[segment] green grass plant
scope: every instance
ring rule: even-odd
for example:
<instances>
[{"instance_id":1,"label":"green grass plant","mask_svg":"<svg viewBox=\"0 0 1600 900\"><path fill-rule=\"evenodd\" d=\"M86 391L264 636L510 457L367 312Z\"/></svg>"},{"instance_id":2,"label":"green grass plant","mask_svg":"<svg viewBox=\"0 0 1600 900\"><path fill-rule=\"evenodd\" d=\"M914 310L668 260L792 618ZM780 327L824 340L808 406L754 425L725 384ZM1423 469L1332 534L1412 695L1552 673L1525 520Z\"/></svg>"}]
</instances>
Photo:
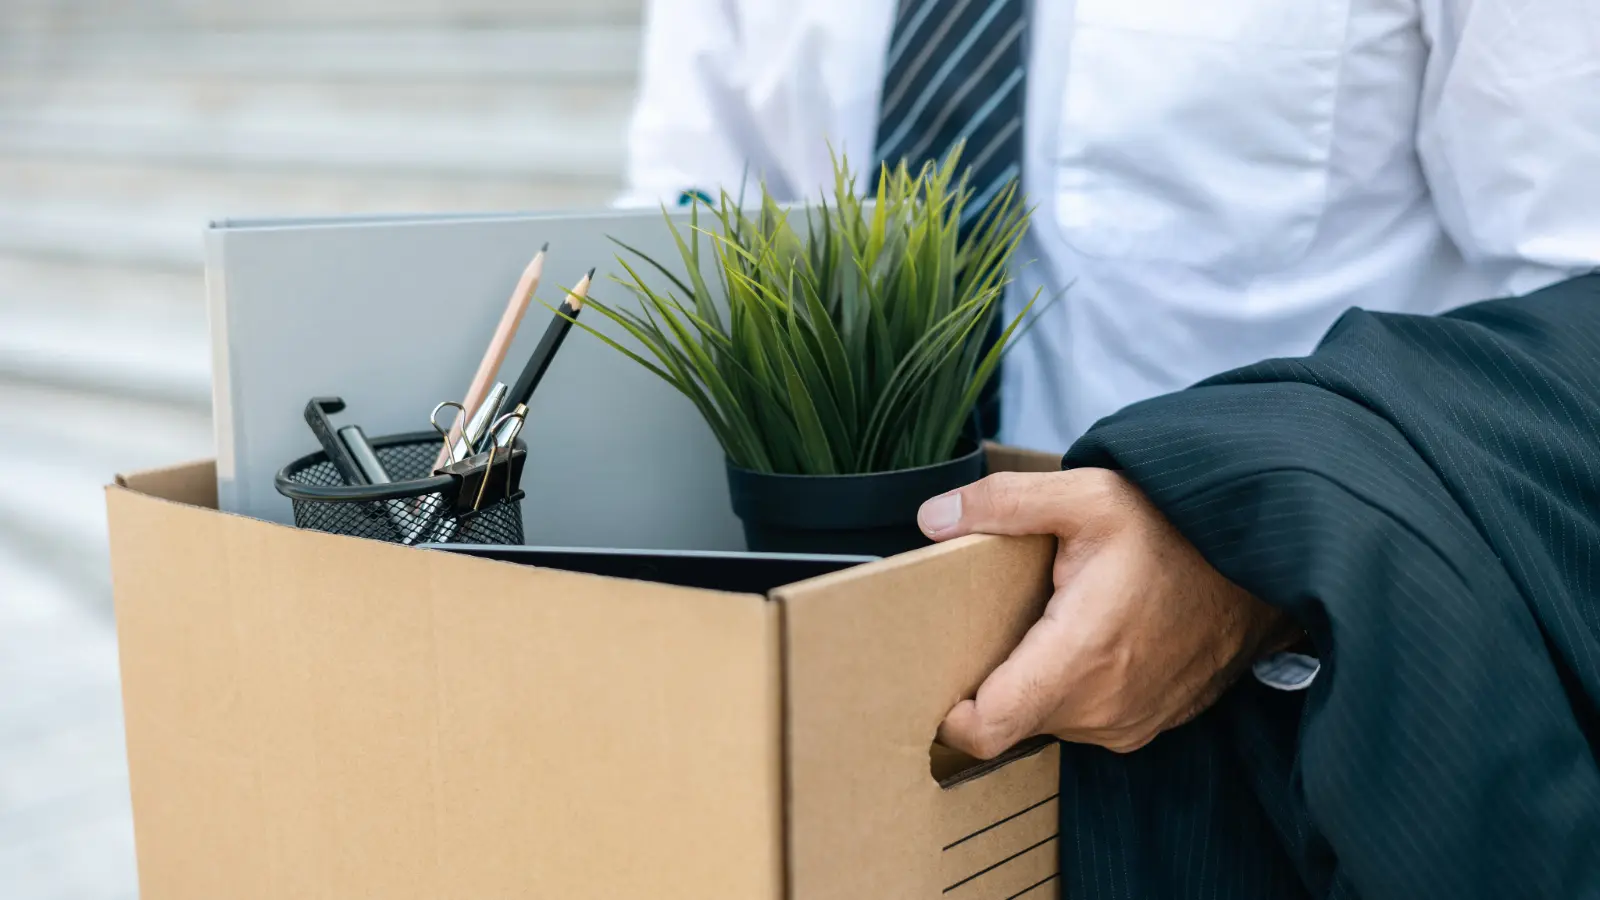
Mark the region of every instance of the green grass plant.
<instances>
[{"instance_id":1,"label":"green grass plant","mask_svg":"<svg viewBox=\"0 0 1600 900\"><path fill-rule=\"evenodd\" d=\"M725 191L703 210L716 227L702 227L702 203L695 204L687 234L669 219L685 275L622 243L620 283L640 299L640 313L590 297L584 302L643 345L640 353L580 322L580 326L672 385L694 403L734 464L758 472L815 475L885 472L951 460L972 428L978 398L1034 304L1005 325L999 343L985 351L984 338L1001 309L1013 261L1030 219L1014 182L996 194L962 235L962 216L973 195L956 150L939 166L883 168L874 198L860 198L848 161L836 156L834 194L805 209L786 210L763 187L759 205L748 209ZM712 252L718 292L703 277L703 253Z\"/></svg>"}]
</instances>

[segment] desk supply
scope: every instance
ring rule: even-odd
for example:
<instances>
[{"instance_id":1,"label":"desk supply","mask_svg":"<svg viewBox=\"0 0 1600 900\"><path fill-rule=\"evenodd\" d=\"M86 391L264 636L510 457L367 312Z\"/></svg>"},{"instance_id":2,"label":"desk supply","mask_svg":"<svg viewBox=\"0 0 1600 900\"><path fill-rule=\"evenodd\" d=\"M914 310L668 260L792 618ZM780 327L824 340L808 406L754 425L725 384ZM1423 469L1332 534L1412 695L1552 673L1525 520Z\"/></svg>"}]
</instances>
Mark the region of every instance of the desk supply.
<instances>
[{"instance_id":1,"label":"desk supply","mask_svg":"<svg viewBox=\"0 0 1600 900\"><path fill-rule=\"evenodd\" d=\"M346 484L359 485L368 483L356 461L344 444L337 436L329 419L329 415L342 411L347 404L339 397L313 397L305 406L304 417L337 472Z\"/></svg>"},{"instance_id":2,"label":"desk supply","mask_svg":"<svg viewBox=\"0 0 1600 900\"><path fill-rule=\"evenodd\" d=\"M489 505L516 494L523 470L526 453L521 447L495 448L451 464L439 471L460 480L459 490L445 493L445 499L451 502L448 510L457 516L465 516L481 511Z\"/></svg>"},{"instance_id":3,"label":"desk supply","mask_svg":"<svg viewBox=\"0 0 1600 900\"><path fill-rule=\"evenodd\" d=\"M296 413L311 396L338 393L376 445L382 435L431 430L425 420L432 402L449 397L459 402L493 332L511 286L545 240L572 268L558 283L548 255L540 298L556 305L589 266L599 262L595 285L622 271L614 259L618 241L661 258L676 252L660 209L580 214L383 215L315 220L227 220L213 224L206 236L207 289L213 343L218 504L226 512L293 525L294 504L275 489L275 477L287 462L314 450ZM714 437L690 402L646 371L618 363L615 351L574 328L539 391L520 436L533 460L560 462L528 468L521 486L548 513L523 521L527 541L543 544L743 549L741 526L729 507L725 470ZM513 386L547 327L549 312L541 322L530 310L518 330L498 378ZM427 459L403 472L380 445L377 453L397 483L430 466L442 445L434 436ZM631 341L625 330L597 317L591 324L616 341ZM608 302L642 315L637 298L619 291ZM683 227L690 214L673 210L668 214Z\"/></svg>"},{"instance_id":4,"label":"desk supply","mask_svg":"<svg viewBox=\"0 0 1600 900\"><path fill-rule=\"evenodd\" d=\"M350 425L339 429L338 435L364 476L368 484L378 486L391 484L392 480L360 425ZM407 514L407 507L405 501L391 499L382 501L385 512L396 531L406 543L414 543L418 535L412 533Z\"/></svg>"},{"instance_id":5,"label":"desk supply","mask_svg":"<svg viewBox=\"0 0 1600 900\"><path fill-rule=\"evenodd\" d=\"M452 429L451 436L447 436L449 451L449 462L458 462L472 455L488 433L506 399L508 388L504 383L497 383L473 413L463 430Z\"/></svg>"},{"instance_id":6,"label":"desk supply","mask_svg":"<svg viewBox=\"0 0 1600 900\"><path fill-rule=\"evenodd\" d=\"M498 420L490 421L503 403L507 390L503 383L497 383L463 429L459 424L466 415L466 409L453 401L444 401L435 406L429 418L430 424L443 440L445 464L441 466L435 460L434 475L455 473L459 477L465 473L458 468L471 459ZM406 544L421 539L447 542L454 533L447 522L442 521L446 508L444 497L430 494L419 499L412 509L412 515L422 521L419 530L409 535ZM455 425L447 429L438 420L439 413L446 408L456 409ZM492 466L495 458L491 455L483 465ZM434 529L444 529L436 534Z\"/></svg>"},{"instance_id":7,"label":"desk supply","mask_svg":"<svg viewBox=\"0 0 1600 900\"><path fill-rule=\"evenodd\" d=\"M492 454L477 454L434 474L431 464L440 442L434 432L420 432L372 439L369 443L381 469L393 480L383 484L348 484L324 451L306 455L280 470L275 479L275 488L292 502L294 524L299 528L410 545L426 542L517 543L523 542L520 481L527 448L519 441Z\"/></svg>"},{"instance_id":8,"label":"desk supply","mask_svg":"<svg viewBox=\"0 0 1600 900\"><path fill-rule=\"evenodd\" d=\"M337 434L368 484L379 485L391 483L391 479L378 458L363 430L360 425L350 425L339 429Z\"/></svg>"},{"instance_id":9,"label":"desk supply","mask_svg":"<svg viewBox=\"0 0 1600 900\"><path fill-rule=\"evenodd\" d=\"M522 496L519 488L526 451L514 444L506 448L494 447L436 470L435 474L457 479L452 488L423 496L413 514L416 526L407 531L403 543L410 545L421 542L448 543L457 540L463 522L500 502L514 502Z\"/></svg>"},{"instance_id":10,"label":"desk supply","mask_svg":"<svg viewBox=\"0 0 1600 900\"><path fill-rule=\"evenodd\" d=\"M595 272L592 268L569 293L551 322L513 390L498 381L473 411L465 426L460 425L471 404L442 403L434 408L429 420L445 440L435 465L435 473L455 473L470 481L477 481L479 501L488 483L488 474L478 475L458 468L476 460L485 473L494 469L496 451L513 445L525 422L527 402L543 377L582 306ZM423 520L422 529L407 536L408 544L424 536L430 541L449 542L456 538L456 525L450 519L442 497L430 496L422 499L412 513ZM506 493L511 494L520 478L520 459L506 463L508 483ZM458 409L454 424L446 431L437 421L438 412L447 407ZM496 419L509 395L516 404L516 412ZM469 484L458 498L456 514L463 514L459 500L472 494ZM535 262L542 264L542 252ZM474 454L488 458L480 461Z\"/></svg>"},{"instance_id":11,"label":"desk supply","mask_svg":"<svg viewBox=\"0 0 1600 900\"><path fill-rule=\"evenodd\" d=\"M519 403L512 412L503 417L492 432L494 445L502 448L512 446L520 434L525 424L527 409L526 405Z\"/></svg>"},{"instance_id":12,"label":"desk supply","mask_svg":"<svg viewBox=\"0 0 1600 900\"><path fill-rule=\"evenodd\" d=\"M591 269L568 295L559 308L509 395L511 402L523 404L529 403L536 388L544 376L582 307L592 283L596 269Z\"/></svg>"},{"instance_id":13,"label":"desk supply","mask_svg":"<svg viewBox=\"0 0 1600 900\"><path fill-rule=\"evenodd\" d=\"M522 318L539 286L549 244L545 243L526 267L513 292L494 334L473 378L463 402L466 409L475 411L483 404L498 371L502 364ZM435 467L445 464L447 451L454 446L454 439L459 436L459 431L453 431L450 442L441 451Z\"/></svg>"}]
</instances>

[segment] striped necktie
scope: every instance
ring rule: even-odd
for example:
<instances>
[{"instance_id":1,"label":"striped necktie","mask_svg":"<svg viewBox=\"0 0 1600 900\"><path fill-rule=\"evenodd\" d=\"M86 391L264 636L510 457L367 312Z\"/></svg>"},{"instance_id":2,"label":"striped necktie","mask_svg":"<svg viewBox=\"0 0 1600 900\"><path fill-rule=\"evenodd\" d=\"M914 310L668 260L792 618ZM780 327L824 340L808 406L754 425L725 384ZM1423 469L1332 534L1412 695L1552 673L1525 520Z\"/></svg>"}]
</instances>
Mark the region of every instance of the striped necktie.
<instances>
[{"instance_id":1,"label":"striped necktie","mask_svg":"<svg viewBox=\"0 0 1600 900\"><path fill-rule=\"evenodd\" d=\"M994 196L1022 173L1025 100L1026 27L1029 0L900 0L890 40L880 112L876 162L894 167L903 159L915 173L926 161L941 162L951 149L962 144L961 164L967 168L972 194L960 221L964 233ZM999 432L1000 414L998 373L985 387L974 415L981 436L993 439ZM1004 318L996 314L986 339L990 346L1000 338Z\"/></svg>"},{"instance_id":2,"label":"striped necktie","mask_svg":"<svg viewBox=\"0 0 1600 900\"><path fill-rule=\"evenodd\" d=\"M914 172L926 161L940 162L955 145L963 141L962 164L969 169L973 196L964 213L969 223L1007 183L1022 176L1026 32L1028 0L900 0L889 46L879 122L876 161L894 166L904 159Z\"/></svg>"}]
</instances>

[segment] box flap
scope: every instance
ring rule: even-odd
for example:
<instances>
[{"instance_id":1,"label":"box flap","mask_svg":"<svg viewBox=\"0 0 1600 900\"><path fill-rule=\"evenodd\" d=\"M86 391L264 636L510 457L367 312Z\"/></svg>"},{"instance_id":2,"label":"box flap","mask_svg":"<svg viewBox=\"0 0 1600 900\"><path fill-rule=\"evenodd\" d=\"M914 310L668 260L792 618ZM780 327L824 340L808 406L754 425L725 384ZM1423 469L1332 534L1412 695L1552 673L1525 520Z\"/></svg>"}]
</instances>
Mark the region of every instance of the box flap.
<instances>
[{"instance_id":1,"label":"box flap","mask_svg":"<svg viewBox=\"0 0 1600 900\"><path fill-rule=\"evenodd\" d=\"M843 900L879 896L937 898L949 889L971 897L1008 897L993 889L1032 875L1041 858L1054 870L1054 854L1009 857L1054 838L1054 821L1025 814L1051 800L1058 791L1058 750L1054 745L973 779L942 789L930 769L930 745L945 714L1003 660L1039 616L1050 593L1054 538L971 537L776 591L784 606L791 897L807 900ZM968 841L975 834L991 832L989 839Z\"/></svg>"},{"instance_id":2,"label":"box flap","mask_svg":"<svg viewBox=\"0 0 1600 900\"><path fill-rule=\"evenodd\" d=\"M988 466L990 471L1031 472L1055 472L1061 470L1063 454L1026 449L990 442L985 444Z\"/></svg>"},{"instance_id":3,"label":"box flap","mask_svg":"<svg viewBox=\"0 0 1600 900\"><path fill-rule=\"evenodd\" d=\"M217 485L215 462L207 460L116 476L116 484L140 494L187 505L210 509L217 508Z\"/></svg>"},{"instance_id":4,"label":"box flap","mask_svg":"<svg viewBox=\"0 0 1600 900\"><path fill-rule=\"evenodd\" d=\"M293 529L154 499L195 500L203 467L131 477L108 493L116 603L142 896L164 900L279 900L283 898L609 897L779 899L783 893L778 609L761 597L688 590L535 569Z\"/></svg>"}]
</instances>

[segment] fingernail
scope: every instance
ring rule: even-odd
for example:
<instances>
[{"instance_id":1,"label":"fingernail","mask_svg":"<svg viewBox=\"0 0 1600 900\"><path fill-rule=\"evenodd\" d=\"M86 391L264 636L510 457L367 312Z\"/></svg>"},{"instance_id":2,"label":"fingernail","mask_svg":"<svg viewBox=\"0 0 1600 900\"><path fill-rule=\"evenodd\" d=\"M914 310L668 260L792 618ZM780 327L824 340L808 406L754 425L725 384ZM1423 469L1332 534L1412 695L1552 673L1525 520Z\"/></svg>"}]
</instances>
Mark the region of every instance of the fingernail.
<instances>
[{"instance_id":1,"label":"fingernail","mask_svg":"<svg viewBox=\"0 0 1600 900\"><path fill-rule=\"evenodd\" d=\"M962 509L961 496L959 492L953 492L926 501L919 510L918 523L922 530L931 537L960 523Z\"/></svg>"}]
</instances>

